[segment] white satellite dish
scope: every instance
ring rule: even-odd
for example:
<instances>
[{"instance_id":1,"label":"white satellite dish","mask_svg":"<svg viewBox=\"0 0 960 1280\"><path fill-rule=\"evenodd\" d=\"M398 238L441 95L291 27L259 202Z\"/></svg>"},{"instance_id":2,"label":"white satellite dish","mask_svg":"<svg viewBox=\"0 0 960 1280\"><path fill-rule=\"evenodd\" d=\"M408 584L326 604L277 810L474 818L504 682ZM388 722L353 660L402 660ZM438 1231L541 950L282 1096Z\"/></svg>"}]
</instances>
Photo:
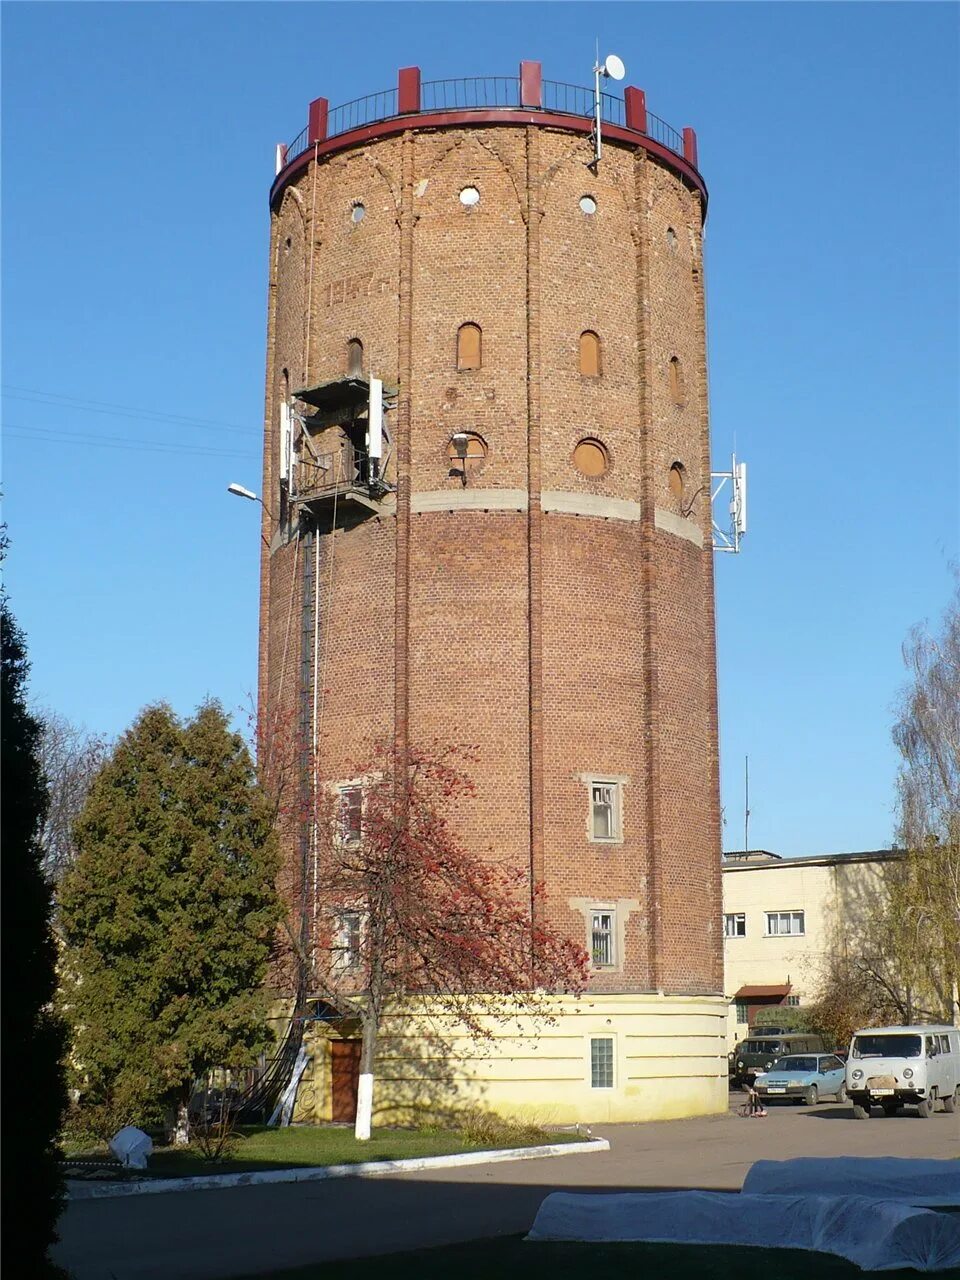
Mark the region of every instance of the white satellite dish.
<instances>
[{"instance_id":1,"label":"white satellite dish","mask_svg":"<svg viewBox=\"0 0 960 1280\"><path fill-rule=\"evenodd\" d=\"M622 80L625 76L625 67L623 61L616 55L612 54L607 56L604 64L602 70L603 75L618 81Z\"/></svg>"}]
</instances>

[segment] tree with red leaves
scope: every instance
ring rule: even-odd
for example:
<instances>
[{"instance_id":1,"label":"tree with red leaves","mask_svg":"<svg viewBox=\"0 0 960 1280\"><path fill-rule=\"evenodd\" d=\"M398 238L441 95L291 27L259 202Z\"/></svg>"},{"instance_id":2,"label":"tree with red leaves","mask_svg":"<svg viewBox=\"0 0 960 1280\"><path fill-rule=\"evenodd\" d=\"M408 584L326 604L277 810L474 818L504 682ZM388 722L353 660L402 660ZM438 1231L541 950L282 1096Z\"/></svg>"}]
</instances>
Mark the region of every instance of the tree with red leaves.
<instances>
[{"instance_id":1,"label":"tree with red leaves","mask_svg":"<svg viewBox=\"0 0 960 1280\"><path fill-rule=\"evenodd\" d=\"M549 1022L551 998L557 992L581 993L589 968L587 952L545 921L543 886L530 884L529 871L468 852L447 817L458 802L474 796L476 788L465 770L471 756L457 747L404 751L390 744L377 747L364 767L352 771L364 784L325 798L315 807L314 893L306 960L312 991L326 998L341 1016L357 1020L363 1029L356 1134L361 1141L370 1135L374 1069L382 1018L388 1006L453 1019L475 1037L491 1038L492 1028L522 1014ZM294 925L288 932L294 948L304 933Z\"/></svg>"}]
</instances>

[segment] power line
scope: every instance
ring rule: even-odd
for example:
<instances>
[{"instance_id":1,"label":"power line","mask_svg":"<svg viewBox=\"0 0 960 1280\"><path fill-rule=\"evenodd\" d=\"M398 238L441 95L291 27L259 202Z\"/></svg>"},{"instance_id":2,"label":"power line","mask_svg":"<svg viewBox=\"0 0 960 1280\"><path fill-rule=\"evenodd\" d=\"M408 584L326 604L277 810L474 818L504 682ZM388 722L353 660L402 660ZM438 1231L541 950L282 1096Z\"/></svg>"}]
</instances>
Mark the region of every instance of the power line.
<instances>
[{"instance_id":1,"label":"power line","mask_svg":"<svg viewBox=\"0 0 960 1280\"><path fill-rule=\"evenodd\" d=\"M89 433L81 434L66 432L61 429L24 426L19 424L4 424L4 433L17 438L34 438L40 443L72 444L92 447L113 448L127 451L164 453L180 456L187 455L191 456L251 459L256 457L256 451L222 450L210 447L176 443L171 441L149 441Z\"/></svg>"},{"instance_id":2,"label":"power line","mask_svg":"<svg viewBox=\"0 0 960 1280\"><path fill-rule=\"evenodd\" d=\"M260 431L259 427L248 427L203 418L172 414L108 402L84 399L36 389L17 387L10 384L3 384L4 393L8 398L55 407L67 407L82 412L88 412L158 422L164 422L206 430L214 430L249 435Z\"/></svg>"}]
</instances>

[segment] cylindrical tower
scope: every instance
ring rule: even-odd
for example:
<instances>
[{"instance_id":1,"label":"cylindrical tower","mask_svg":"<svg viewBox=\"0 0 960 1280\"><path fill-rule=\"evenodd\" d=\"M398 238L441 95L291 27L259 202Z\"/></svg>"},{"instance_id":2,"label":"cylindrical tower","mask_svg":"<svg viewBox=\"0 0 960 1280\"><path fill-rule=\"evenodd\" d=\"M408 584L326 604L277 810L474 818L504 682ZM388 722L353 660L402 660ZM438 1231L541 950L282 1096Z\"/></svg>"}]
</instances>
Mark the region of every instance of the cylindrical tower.
<instances>
[{"instance_id":1,"label":"cylindrical tower","mask_svg":"<svg viewBox=\"0 0 960 1280\"><path fill-rule=\"evenodd\" d=\"M279 155L273 187L266 410L260 652L261 714L295 716L317 744L323 781L346 791L364 742L392 737L477 744L477 797L458 825L469 848L521 866L546 886L551 913L593 956L589 993L546 1034L483 1064L485 1097L492 1106L553 1119L634 1119L721 1110L726 1104L717 720L702 232L706 201L692 129L678 133L649 113L641 90L602 99L602 158L594 164L593 92L541 80L540 64L522 62L518 78L422 83L418 68L401 70L397 89L331 111L323 98L311 103L308 129ZM369 379L385 383L383 457L370 458Z\"/></svg>"}]
</instances>

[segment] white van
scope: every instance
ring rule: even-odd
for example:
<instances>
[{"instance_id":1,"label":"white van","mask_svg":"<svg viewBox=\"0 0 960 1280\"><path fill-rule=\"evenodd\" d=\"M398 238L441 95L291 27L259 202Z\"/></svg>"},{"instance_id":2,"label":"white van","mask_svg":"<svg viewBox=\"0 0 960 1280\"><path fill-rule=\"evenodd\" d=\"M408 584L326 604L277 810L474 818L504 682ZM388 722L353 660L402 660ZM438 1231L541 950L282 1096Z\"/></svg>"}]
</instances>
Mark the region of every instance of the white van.
<instances>
[{"instance_id":1,"label":"white van","mask_svg":"<svg viewBox=\"0 0 960 1280\"><path fill-rule=\"evenodd\" d=\"M921 1118L928 1118L939 1099L945 1112L953 1113L960 1102L960 1029L945 1025L918 1025L914 1026L895 1026L858 1030L853 1035L846 1067L846 1090L858 1119L869 1118L873 1104L882 1107L885 1114L893 1115L906 1104L916 1105Z\"/></svg>"}]
</instances>

